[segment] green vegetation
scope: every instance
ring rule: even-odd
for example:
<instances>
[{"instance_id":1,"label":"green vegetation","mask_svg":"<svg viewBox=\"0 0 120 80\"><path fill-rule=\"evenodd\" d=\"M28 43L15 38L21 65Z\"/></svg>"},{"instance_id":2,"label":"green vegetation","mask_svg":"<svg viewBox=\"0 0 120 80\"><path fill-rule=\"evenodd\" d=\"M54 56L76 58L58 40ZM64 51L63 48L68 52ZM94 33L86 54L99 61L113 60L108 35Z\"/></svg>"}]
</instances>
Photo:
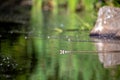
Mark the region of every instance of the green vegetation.
<instances>
[{"instance_id":1,"label":"green vegetation","mask_svg":"<svg viewBox=\"0 0 120 80\"><path fill-rule=\"evenodd\" d=\"M33 3L34 3L33 8L35 8L34 10L38 11L36 12L41 11L50 11L54 12L51 14L55 14L59 13L61 10L62 8L62 11L64 10L67 12L61 12L62 13L66 14L67 13L72 14L70 13L76 14L76 12L80 12L77 14L82 14L83 12L83 14L82 18L79 18L79 22L81 25L81 27L79 27L79 30L90 30L94 25L95 20L97 16L96 10L97 8L97 12L99 8L105 5L115 6L119 6L119 0L91 0L93 1L87 0L59 0L61 1L57 0L34 0ZM70 17L72 16L67 16ZM76 17L78 17L77 15Z\"/></svg>"},{"instance_id":2,"label":"green vegetation","mask_svg":"<svg viewBox=\"0 0 120 80\"><path fill-rule=\"evenodd\" d=\"M101 63L100 62L97 54L93 54L96 50L95 46L91 43L87 42L84 42L84 40L90 40L88 34L89 36L89 31L94 25L94 24L97 14L94 9L94 5L93 5L96 0L91 1L91 2L87 0L81 1L82 9L78 12L76 12L76 6L79 1L77 0L60 0L58 1L54 0L55 2L59 2L55 4L60 6L56 7L58 8L55 12L50 9L54 7L49 5L49 9L46 4L44 8L45 10L40 11L36 11L34 5L33 8L34 14L31 15L33 16L31 20L32 24L32 28L34 28L35 34L34 32L35 37L33 38L33 42L35 50L35 54L37 59L37 62L36 67L30 78L30 80L35 80L33 79L42 80L103 80L107 79L109 80L114 79L112 80L119 78L115 76L119 74L120 73L116 73L120 70L116 69L105 69ZM71 51L71 53L61 54L60 55L60 50ZM80 51L93 51L94 52L89 53L84 52L79 54L79 50ZM113 71L115 74L110 73ZM59 8L63 8L62 10ZM78 52L74 52L74 51L78 51Z\"/></svg>"},{"instance_id":3,"label":"green vegetation","mask_svg":"<svg viewBox=\"0 0 120 80\"><path fill-rule=\"evenodd\" d=\"M25 33L26 29L24 31L25 26L23 29L24 30L19 32L19 29L15 29L16 32L12 32L12 27L9 27L9 29L6 29L3 25L3 27L1 25L1 30L4 29L9 31L2 34L2 30L0 35L1 41L0 45L1 59L0 67L1 69L1 74L6 73L2 76L2 78L0 74L0 79L8 78L10 74L5 74L8 72L13 72L11 75L11 79L18 80L107 80L116 80L120 79L119 74L120 76L120 66L118 66L108 69L104 68L103 64L100 62L98 54L95 52L97 52L96 48L88 35L89 35L89 32L93 27L97 17L97 12L100 7L105 5L116 6L120 7L119 2L120 4L119 0L33 0L33 4L31 12L31 14L30 31L26 32ZM63 51L63 53L60 52Z\"/></svg>"}]
</instances>

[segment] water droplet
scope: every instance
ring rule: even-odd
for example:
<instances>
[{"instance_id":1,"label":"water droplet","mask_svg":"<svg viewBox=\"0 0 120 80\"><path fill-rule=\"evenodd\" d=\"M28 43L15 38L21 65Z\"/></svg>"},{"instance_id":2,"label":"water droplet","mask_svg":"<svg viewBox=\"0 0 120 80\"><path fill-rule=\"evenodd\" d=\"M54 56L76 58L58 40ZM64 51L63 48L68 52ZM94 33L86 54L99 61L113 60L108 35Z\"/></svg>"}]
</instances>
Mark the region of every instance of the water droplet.
<instances>
[{"instance_id":1,"label":"water droplet","mask_svg":"<svg viewBox=\"0 0 120 80\"><path fill-rule=\"evenodd\" d=\"M10 67L9 63L7 66L8 67Z\"/></svg>"},{"instance_id":2,"label":"water droplet","mask_svg":"<svg viewBox=\"0 0 120 80\"><path fill-rule=\"evenodd\" d=\"M61 27L64 27L64 24L60 24Z\"/></svg>"},{"instance_id":3,"label":"water droplet","mask_svg":"<svg viewBox=\"0 0 120 80\"><path fill-rule=\"evenodd\" d=\"M49 39L50 37L51 36L46 37Z\"/></svg>"},{"instance_id":4,"label":"water droplet","mask_svg":"<svg viewBox=\"0 0 120 80\"><path fill-rule=\"evenodd\" d=\"M13 34L13 31L10 31L11 34Z\"/></svg>"},{"instance_id":5,"label":"water droplet","mask_svg":"<svg viewBox=\"0 0 120 80\"><path fill-rule=\"evenodd\" d=\"M28 39L27 35L26 37L25 35L25 39Z\"/></svg>"},{"instance_id":6,"label":"water droplet","mask_svg":"<svg viewBox=\"0 0 120 80\"><path fill-rule=\"evenodd\" d=\"M69 43L71 40L69 37L68 39Z\"/></svg>"}]
</instances>

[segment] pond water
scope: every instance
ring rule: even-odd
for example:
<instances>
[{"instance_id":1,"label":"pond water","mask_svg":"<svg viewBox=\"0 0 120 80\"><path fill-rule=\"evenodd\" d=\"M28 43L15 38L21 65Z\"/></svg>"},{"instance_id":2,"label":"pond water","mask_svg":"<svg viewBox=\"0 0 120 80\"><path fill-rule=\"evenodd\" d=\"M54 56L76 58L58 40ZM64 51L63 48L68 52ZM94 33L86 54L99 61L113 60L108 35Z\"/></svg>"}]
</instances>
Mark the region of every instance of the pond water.
<instances>
[{"instance_id":1,"label":"pond water","mask_svg":"<svg viewBox=\"0 0 120 80\"><path fill-rule=\"evenodd\" d=\"M26 27L27 26L22 25L18 26L14 25L6 26L8 27L2 25L0 31L0 80L107 80L119 80L120 78L120 68L119 66L120 62L119 55L120 51L119 46L120 48L120 42L119 40L109 39L90 38L89 35L90 30L83 30L85 31L78 29L82 26L79 22L78 18L82 18L77 14L61 14L55 13L57 14L45 12L44 13L40 12L37 13L34 13L37 15L33 15L31 21L30 25Z\"/></svg>"}]
</instances>

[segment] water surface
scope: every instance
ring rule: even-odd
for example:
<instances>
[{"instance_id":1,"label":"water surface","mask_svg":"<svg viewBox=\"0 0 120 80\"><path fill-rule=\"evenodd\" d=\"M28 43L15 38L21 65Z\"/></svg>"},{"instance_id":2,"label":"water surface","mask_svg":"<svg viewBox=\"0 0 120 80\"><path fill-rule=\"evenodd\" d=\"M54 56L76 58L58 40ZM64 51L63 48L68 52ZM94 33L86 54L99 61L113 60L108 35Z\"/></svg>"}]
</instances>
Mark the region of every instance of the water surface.
<instances>
[{"instance_id":1,"label":"water surface","mask_svg":"<svg viewBox=\"0 0 120 80\"><path fill-rule=\"evenodd\" d=\"M107 80L119 80L120 69L119 68L120 61L119 56L119 44L119 40L102 39L90 38L89 35L89 30L80 30L81 26L82 28L82 23L79 22L80 14L63 14L44 12L45 13L39 12L37 13L33 13L30 25L26 27L25 25L19 26L18 25L6 26L9 28L5 28L5 26L1 26L0 35L0 69L0 79L3 80Z\"/></svg>"}]
</instances>

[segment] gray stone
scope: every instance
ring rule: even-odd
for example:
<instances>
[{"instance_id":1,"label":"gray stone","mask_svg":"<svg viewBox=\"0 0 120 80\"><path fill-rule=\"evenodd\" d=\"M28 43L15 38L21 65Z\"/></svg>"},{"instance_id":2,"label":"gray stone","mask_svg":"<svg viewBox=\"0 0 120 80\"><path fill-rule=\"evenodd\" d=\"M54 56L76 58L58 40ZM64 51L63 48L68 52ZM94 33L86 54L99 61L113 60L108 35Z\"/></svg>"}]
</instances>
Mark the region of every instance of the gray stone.
<instances>
[{"instance_id":1,"label":"gray stone","mask_svg":"<svg viewBox=\"0 0 120 80\"><path fill-rule=\"evenodd\" d=\"M98 13L98 17L94 28L91 30L90 35L91 36L100 36L104 37L102 36L107 37L120 37L120 8L111 7L107 6L103 6L105 7L100 8Z\"/></svg>"},{"instance_id":2,"label":"gray stone","mask_svg":"<svg viewBox=\"0 0 120 80\"><path fill-rule=\"evenodd\" d=\"M96 47L98 54L99 61L102 63L105 68L110 68L115 67L119 65L120 65L120 40L112 39L105 39L101 38L103 39L92 38L93 41L97 43L94 43L94 44Z\"/></svg>"}]
</instances>

